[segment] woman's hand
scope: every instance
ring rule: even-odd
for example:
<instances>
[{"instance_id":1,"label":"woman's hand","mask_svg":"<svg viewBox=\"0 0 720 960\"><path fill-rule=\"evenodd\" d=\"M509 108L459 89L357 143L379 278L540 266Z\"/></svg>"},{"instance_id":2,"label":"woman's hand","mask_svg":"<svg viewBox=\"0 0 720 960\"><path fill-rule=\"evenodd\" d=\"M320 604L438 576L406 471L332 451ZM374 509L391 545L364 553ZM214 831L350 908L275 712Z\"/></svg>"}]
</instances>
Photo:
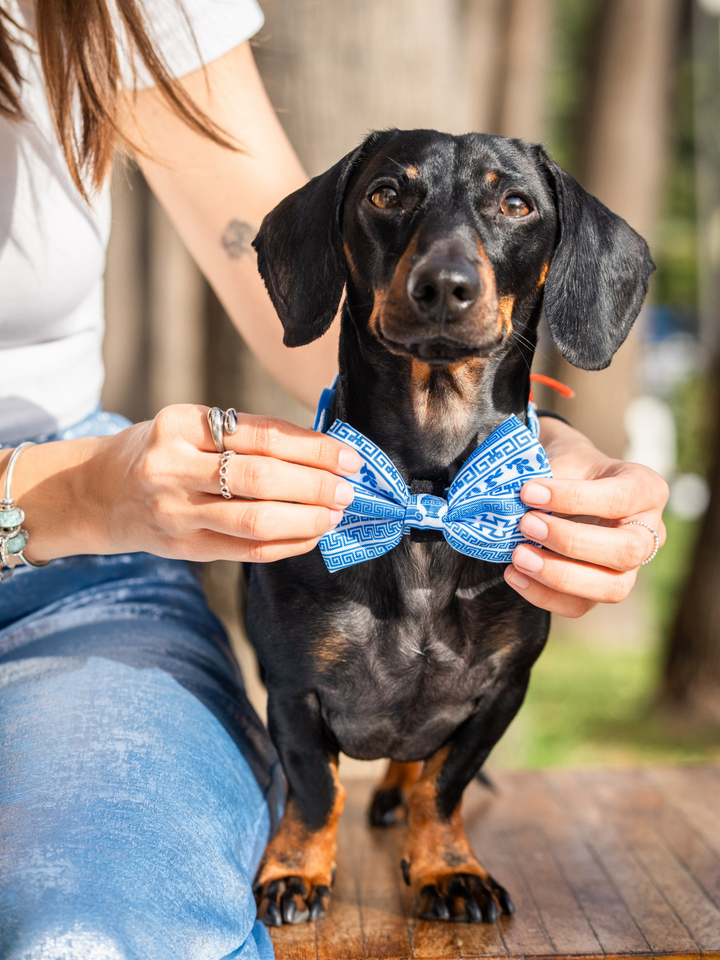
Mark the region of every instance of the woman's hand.
<instances>
[{"instance_id":1,"label":"woman's hand","mask_svg":"<svg viewBox=\"0 0 720 960\"><path fill-rule=\"evenodd\" d=\"M666 534L661 515L669 494L667 484L658 474L644 466L611 459L600 452L580 433L558 420L541 417L541 440L548 456L555 479L527 482L520 493L523 502L544 512L529 511L520 522L520 529L526 538L542 545L543 549L523 544L514 551L512 564L505 569L505 581L534 605L567 617L579 617L598 603L617 603L626 597L634 585L638 569L654 548L654 536L644 527L626 524L633 520L642 521L657 529L662 546Z\"/></svg>"},{"instance_id":2,"label":"woman's hand","mask_svg":"<svg viewBox=\"0 0 720 960\"><path fill-rule=\"evenodd\" d=\"M38 446L25 452L18 462L13 492L26 513L30 538L28 558L38 560L80 553L110 554L145 550L161 556L200 561L220 559L266 562L307 552L342 519L343 509L353 500L354 490L341 474L353 474L362 466L358 453L332 438L276 419L238 414L239 431L225 438L225 447L237 453L228 462L228 487L238 499L226 500L220 495L219 462L207 421L207 406L175 405L162 410L152 421L135 425L114 436Z\"/></svg>"}]
</instances>

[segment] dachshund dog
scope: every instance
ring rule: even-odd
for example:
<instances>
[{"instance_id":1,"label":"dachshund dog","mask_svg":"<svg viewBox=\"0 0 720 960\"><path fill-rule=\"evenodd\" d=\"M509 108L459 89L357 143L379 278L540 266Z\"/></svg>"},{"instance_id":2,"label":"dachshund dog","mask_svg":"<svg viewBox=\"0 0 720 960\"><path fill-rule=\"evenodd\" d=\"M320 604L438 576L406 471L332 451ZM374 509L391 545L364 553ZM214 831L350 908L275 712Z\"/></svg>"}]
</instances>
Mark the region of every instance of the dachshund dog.
<instances>
[{"instance_id":1,"label":"dachshund dog","mask_svg":"<svg viewBox=\"0 0 720 960\"><path fill-rule=\"evenodd\" d=\"M258 265L291 347L310 343L330 328L344 292L339 354L339 377L330 415L358 429L388 455L413 493L443 493L469 455L510 415L527 422L529 373L542 311L559 353L581 369L604 369L626 337L643 303L653 266L645 241L548 158L541 146L489 135L390 130L371 134L359 148L281 202L264 220L254 243ZM266 676L270 732L286 773L289 797L279 829L267 847L254 882L259 918L271 926L324 916L333 880L337 827L345 796L338 775L338 752L364 760L389 757L391 764L372 801L371 822L385 825L407 814L408 834L401 867L422 918L490 922L514 909L508 893L492 878L468 844L460 813L461 796L522 704L532 666L546 642L550 618L504 583L502 566L457 553L431 531L414 530L388 553L347 569L329 572L318 548L305 555L250 568L248 630Z\"/></svg>"}]
</instances>

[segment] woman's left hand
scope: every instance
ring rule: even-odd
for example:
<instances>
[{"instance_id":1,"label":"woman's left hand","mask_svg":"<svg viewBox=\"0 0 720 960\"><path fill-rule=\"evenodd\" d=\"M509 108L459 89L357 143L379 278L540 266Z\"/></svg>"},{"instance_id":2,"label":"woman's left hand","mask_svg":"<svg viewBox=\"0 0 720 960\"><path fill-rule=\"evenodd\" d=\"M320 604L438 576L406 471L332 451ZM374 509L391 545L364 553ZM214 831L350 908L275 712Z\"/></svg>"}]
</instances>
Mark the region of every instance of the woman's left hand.
<instances>
[{"instance_id":1,"label":"woman's left hand","mask_svg":"<svg viewBox=\"0 0 720 960\"><path fill-rule=\"evenodd\" d=\"M566 617L580 617L598 603L616 603L624 599L633 587L639 567L654 550L654 537L647 528L637 525L628 525L629 521L641 521L656 529L661 547L667 534L661 516L669 494L667 483L656 473L642 465L611 459L600 452L581 434L562 422L551 418L541 418L541 440L548 456L554 479L533 480L524 485L521 492L523 502L539 510L526 513L519 527L526 538L542 545L542 549L529 545L520 545L514 551L512 564L505 569L506 582L534 605Z\"/></svg>"}]
</instances>

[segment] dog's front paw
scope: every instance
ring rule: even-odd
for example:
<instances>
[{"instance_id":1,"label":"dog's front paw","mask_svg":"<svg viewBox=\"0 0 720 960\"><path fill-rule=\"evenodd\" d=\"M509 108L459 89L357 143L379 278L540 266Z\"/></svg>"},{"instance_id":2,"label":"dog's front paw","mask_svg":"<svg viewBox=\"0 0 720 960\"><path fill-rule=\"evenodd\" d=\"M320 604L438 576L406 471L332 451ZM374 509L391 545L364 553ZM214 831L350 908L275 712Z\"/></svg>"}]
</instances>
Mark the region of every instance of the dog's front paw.
<instances>
[{"instance_id":1,"label":"dog's front paw","mask_svg":"<svg viewBox=\"0 0 720 960\"><path fill-rule=\"evenodd\" d=\"M326 915L330 897L330 885L322 883L314 883L299 875L291 875L283 878L278 878L266 883L255 883L254 892L258 907L257 918L267 926L278 927L287 924L296 924L311 920L320 919Z\"/></svg>"},{"instance_id":2,"label":"dog's front paw","mask_svg":"<svg viewBox=\"0 0 720 960\"><path fill-rule=\"evenodd\" d=\"M448 818L442 818L432 797L423 797L423 790L419 789L411 796L408 834L401 866L406 883L412 887L418 904L418 915L421 919L469 922L495 922L499 914L510 914L514 912L512 900L506 891L485 869L475 855L466 836L459 811Z\"/></svg>"},{"instance_id":3,"label":"dog's front paw","mask_svg":"<svg viewBox=\"0 0 720 960\"><path fill-rule=\"evenodd\" d=\"M514 911L514 906L508 892L488 874L458 872L454 873L444 873L431 877L416 878L412 883L417 893L418 909L417 914L420 919L478 923L483 922L494 923L500 914L511 915ZM402 861L402 867L406 882L411 883L408 861Z\"/></svg>"},{"instance_id":4,"label":"dog's front paw","mask_svg":"<svg viewBox=\"0 0 720 960\"><path fill-rule=\"evenodd\" d=\"M279 829L266 848L254 881L253 890L258 908L257 917L267 926L280 926L284 923L295 924L324 917L327 911L334 879L337 823L344 797L344 790L338 786L334 810L319 829L311 830L304 824L292 799L288 801Z\"/></svg>"}]
</instances>

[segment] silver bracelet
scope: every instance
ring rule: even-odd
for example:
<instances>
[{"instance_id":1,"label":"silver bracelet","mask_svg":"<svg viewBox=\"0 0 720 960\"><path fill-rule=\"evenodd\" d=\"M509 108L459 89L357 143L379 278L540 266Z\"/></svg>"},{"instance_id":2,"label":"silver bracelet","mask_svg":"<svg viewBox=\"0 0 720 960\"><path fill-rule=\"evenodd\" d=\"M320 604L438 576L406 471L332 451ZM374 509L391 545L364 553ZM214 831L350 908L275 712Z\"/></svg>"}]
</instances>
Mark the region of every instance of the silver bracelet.
<instances>
[{"instance_id":1,"label":"silver bracelet","mask_svg":"<svg viewBox=\"0 0 720 960\"><path fill-rule=\"evenodd\" d=\"M13 451L8 464L5 485L5 497L0 499L0 581L8 579L14 571L14 565L10 563L10 557L17 557L25 566L40 567L47 565L50 561L32 562L24 555L24 551L29 541L29 533L22 527L25 517L23 510L15 506L15 502L11 495L11 485L14 468L18 458L25 449L35 445L32 441L28 441L21 444Z\"/></svg>"}]
</instances>

